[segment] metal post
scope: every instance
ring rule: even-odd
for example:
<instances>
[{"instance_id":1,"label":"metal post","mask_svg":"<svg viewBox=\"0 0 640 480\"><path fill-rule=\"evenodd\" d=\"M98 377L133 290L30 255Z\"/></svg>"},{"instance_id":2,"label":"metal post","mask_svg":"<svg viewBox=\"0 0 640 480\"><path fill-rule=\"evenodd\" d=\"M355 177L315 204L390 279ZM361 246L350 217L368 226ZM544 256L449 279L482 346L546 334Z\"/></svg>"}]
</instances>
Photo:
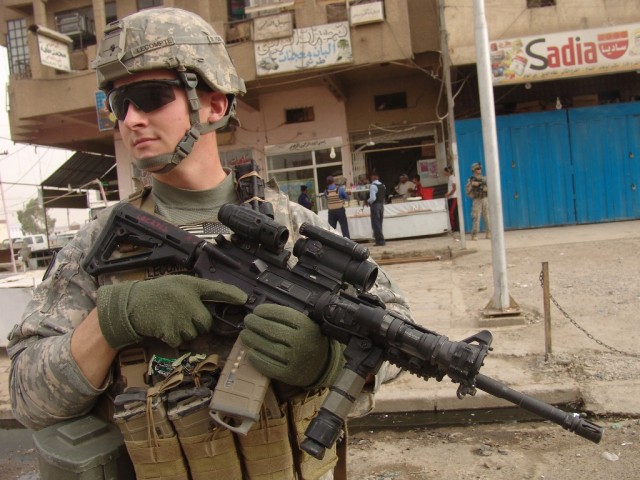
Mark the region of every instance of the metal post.
<instances>
[{"instance_id":1,"label":"metal post","mask_svg":"<svg viewBox=\"0 0 640 480\"><path fill-rule=\"evenodd\" d=\"M489 216L491 227L492 257L494 288L493 296L485 310L489 314L520 314L519 309L509 294L508 286L502 210L499 159L495 121L494 102L489 49L488 34L483 0L474 0L475 45L476 49L478 81L481 113L483 141L487 175L489 210Z\"/></svg>"},{"instance_id":2,"label":"metal post","mask_svg":"<svg viewBox=\"0 0 640 480\"><path fill-rule=\"evenodd\" d=\"M453 166L454 171L457 176L457 186L455 194L458 206L458 220L460 235L461 248L466 250L466 240L462 200L461 175L458 156L457 143L454 120L454 101L451 88L450 61L448 46L448 34L445 23L444 6L444 0L438 0L439 19L440 29L441 53L443 64L443 73L446 90L448 110L447 117L447 121Z\"/></svg>"},{"instance_id":3,"label":"metal post","mask_svg":"<svg viewBox=\"0 0 640 480\"><path fill-rule=\"evenodd\" d=\"M548 262L543 262L542 265L543 294L544 314L545 338L545 361L552 353L551 324L550 301L550 290L549 279Z\"/></svg>"}]
</instances>

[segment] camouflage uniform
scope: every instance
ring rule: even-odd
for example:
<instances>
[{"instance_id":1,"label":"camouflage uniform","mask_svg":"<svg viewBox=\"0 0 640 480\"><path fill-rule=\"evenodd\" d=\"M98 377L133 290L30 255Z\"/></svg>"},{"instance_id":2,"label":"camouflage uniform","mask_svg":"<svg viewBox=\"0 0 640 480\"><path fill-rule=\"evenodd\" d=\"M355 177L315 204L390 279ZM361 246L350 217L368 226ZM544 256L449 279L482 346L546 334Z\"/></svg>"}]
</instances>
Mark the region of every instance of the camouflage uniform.
<instances>
[{"instance_id":1,"label":"camouflage uniform","mask_svg":"<svg viewBox=\"0 0 640 480\"><path fill-rule=\"evenodd\" d=\"M92 412L100 400L119 393L120 378L111 372L99 388L94 388L85 377L71 354L71 338L73 331L96 306L98 287L125 280L130 273L102 275L96 280L82 268L83 259L108 221L110 209L105 209L59 252L50 274L36 289L20 324L13 328L7 349L11 358L10 387L12 407L16 418L26 426L35 430ZM100 89L107 92L113 87L113 82L139 72L168 68L176 71L189 100L189 115L191 127L173 152L135 162L143 170L166 173L190 154L197 139L235 120L235 96L244 93L244 83L237 75L220 36L202 19L184 10L159 8L141 11L108 26L94 62ZM168 221L204 238L212 238L226 228L217 221L218 210L223 204L237 201L232 175L214 189L201 191L175 189L155 181L152 196L155 213ZM273 204L276 221L287 227L291 234L286 247L290 252L299 235L299 227L305 222L326 228L330 227L311 211L289 201L273 181L265 191L266 200ZM222 334L214 324L213 331L182 345L176 351L156 339L145 337L141 344L148 352L170 357L185 352L209 354L216 353L222 361L228 357L234 338ZM200 106L196 90L197 82L203 82L210 88L227 96L229 105L224 117L214 123L199 123ZM384 272L380 270L377 282L372 291L391 309L410 319L407 302ZM373 408L373 393L383 381L395 377L399 370L385 363L377 376L372 391L361 394L354 408L356 416L366 414ZM175 266L163 265L133 272L134 278L149 278L177 272ZM321 480L332 478L332 471L325 471Z\"/></svg>"},{"instance_id":2,"label":"camouflage uniform","mask_svg":"<svg viewBox=\"0 0 640 480\"><path fill-rule=\"evenodd\" d=\"M472 199L472 239L476 239L480 229L480 220L483 219L485 225L486 237L490 238L490 225L488 211L488 193L486 177L473 175L468 180L466 186L467 195ZM478 185L473 185L473 183L478 183Z\"/></svg>"},{"instance_id":3,"label":"camouflage uniform","mask_svg":"<svg viewBox=\"0 0 640 480\"><path fill-rule=\"evenodd\" d=\"M85 414L92 410L99 396L104 393L114 380L109 376L98 390L87 381L70 353L70 340L73 331L96 305L96 292L100 284L81 267L84 256L106 223L110 209L106 209L92 222L82 228L76 237L59 252L50 274L35 290L33 298L24 312L22 323L13 328L7 349L11 358L10 385L12 408L17 419L26 426L36 430L58 422ZM292 202L271 181L266 190L267 199L273 203L277 221L289 228L291 235L286 247L290 251L297 237L300 225L305 222L329 228L327 224L312 212ZM407 301L384 271L380 270L376 284L371 291L380 297L389 309L411 318ZM206 334L187 345L182 346L180 350L208 353L205 349L212 349L225 359L233 341ZM356 404L360 415L368 413L373 406L372 393L385 381L396 376L398 369L386 363L377 376L373 391L363 394ZM220 197L233 202L235 194L230 176L219 188L227 190ZM150 278L159 273L150 268L146 275ZM213 205L210 211L217 211L220 205Z\"/></svg>"}]
</instances>

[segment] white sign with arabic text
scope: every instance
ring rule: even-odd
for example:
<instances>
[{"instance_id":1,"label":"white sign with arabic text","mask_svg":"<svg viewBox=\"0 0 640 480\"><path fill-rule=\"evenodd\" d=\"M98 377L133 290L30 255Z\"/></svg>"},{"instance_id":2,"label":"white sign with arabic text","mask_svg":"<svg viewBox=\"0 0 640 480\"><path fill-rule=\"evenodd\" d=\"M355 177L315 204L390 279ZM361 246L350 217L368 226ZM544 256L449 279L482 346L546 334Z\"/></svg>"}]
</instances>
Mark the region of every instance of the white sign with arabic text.
<instances>
[{"instance_id":1,"label":"white sign with arabic text","mask_svg":"<svg viewBox=\"0 0 640 480\"><path fill-rule=\"evenodd\" d=\"M350 30L348 22L340 22L294 30L291 37L254 43L257 73L258 77L307 69L322 68L338 64L353 62L350 35Z\"/></svg>"},{"instance_id":2,"label":"white sign with arabic text","mask_svg":"<svg viewBox=\"0 0 640 480\"><path fill-rule=\"evenodd\" d=\"M37 37L40 56L40 60L43 65L64 71L71 71L69 49L67 44L47 36L38 34Z\"/></svg>"}]
</instances>

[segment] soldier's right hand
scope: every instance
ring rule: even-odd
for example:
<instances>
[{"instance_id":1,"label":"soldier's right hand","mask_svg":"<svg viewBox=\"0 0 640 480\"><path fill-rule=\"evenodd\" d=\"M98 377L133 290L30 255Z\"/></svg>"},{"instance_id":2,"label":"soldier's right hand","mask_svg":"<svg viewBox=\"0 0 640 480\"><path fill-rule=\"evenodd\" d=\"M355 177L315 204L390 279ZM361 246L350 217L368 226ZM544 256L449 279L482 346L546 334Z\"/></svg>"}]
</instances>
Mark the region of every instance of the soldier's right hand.
<instances>
[{"instance_id":1,"label":"soldier's right hand","mask_svg":"<svg viewBox=\"0 0 640 480\"><path fill-rule=\"evenodd\" d=\"M245 304L248 295L235 286L185 275L168 275L156 279L144 281L130 281L100 287L97 292L97 306L100 328L111 348L118 349L141 341L143 337L155 337L174 347L211 330L213 320L210 311L203 305L203 300L239 305Z\"/></svg>"}]
</instances>

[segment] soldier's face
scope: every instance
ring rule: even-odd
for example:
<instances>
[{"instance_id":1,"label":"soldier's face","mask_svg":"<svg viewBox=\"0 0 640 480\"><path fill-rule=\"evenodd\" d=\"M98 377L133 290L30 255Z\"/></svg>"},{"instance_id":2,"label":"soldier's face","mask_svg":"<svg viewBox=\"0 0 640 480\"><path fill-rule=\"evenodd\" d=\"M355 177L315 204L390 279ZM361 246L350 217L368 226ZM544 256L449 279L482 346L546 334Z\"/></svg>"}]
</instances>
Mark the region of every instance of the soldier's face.
<instances>
[{"instance_id":1,"label":"soldier's face","mask_svg":"<svg viewBox=\"0 0 640 480\"><path fill-rule=\"evenodd\" d=\"M145 108L138 108L133 102L129 102L125 109L124 118L119 121L119 130L126 148L134 161L172 152L190 126L188 106L185 89L175 86L171 88L176 99L145 113ZM136 74L115 82L114 88L126 86L130 87L137 83L155 80L176 80L174 72L158 70Z\"/></svg>"}]
</instances>

